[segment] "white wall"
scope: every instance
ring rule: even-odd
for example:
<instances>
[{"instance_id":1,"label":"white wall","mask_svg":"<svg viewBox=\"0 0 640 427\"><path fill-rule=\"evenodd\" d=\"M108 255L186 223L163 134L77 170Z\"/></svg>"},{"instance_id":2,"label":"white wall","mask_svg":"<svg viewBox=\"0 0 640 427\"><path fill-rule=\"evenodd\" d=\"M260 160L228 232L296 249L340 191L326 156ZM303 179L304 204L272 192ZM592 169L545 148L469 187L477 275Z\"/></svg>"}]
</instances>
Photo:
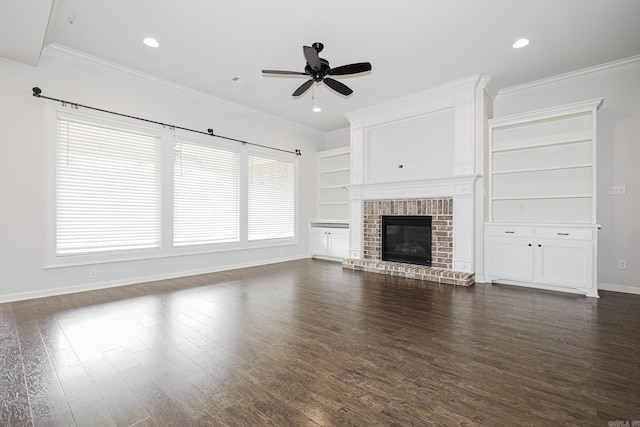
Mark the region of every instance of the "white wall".
<instances>
[{"instance_id":1,"label":"white wall","mask_svg":"<svg viewBox=\"0 0 640 427\"><path fill-rule=\"evenodd\" d=\"M501 91L495 99L494 112L496 117L603 97L604 103L598 114L597 127L597 222L603 226L598 235L598 276L599 288L627 292L640 293L640 225L638 221L640 204L640 56L629 59L534 83ZM607 194L608 186L627 185L627 196L613 196ZM627 270L618 270L616 262L621 259L627 260Z\"/></svg>"},{"instance_id":2,"label":"white wall","mask_svg":"<svg viewBox=\"0 0 640 427\"><path fill-rule=\"evenodd\" d=\"M337 148L348 147L350 144L350 132L349 127L335 131L330 132L325 135L324 141L322 147L319 147L319 150L328 150Z\"/></svg>"},{"instance_id":3,"label":"white wall","mask_svg":"<svg viewBox=\"0 0 640 427\"><path fill-rule=\"evenodd\" d=\"M0 302L136 282L224 269L236 266L254 265L307 256L307 220L315 216L315 151L323 141L323 136L263 115L172 86L163 87L160 82L121 72L107 72L99 66L91 68L45 54L37 68L0 58L0 115L1 121L0 192L2 199L0 214ZM33 98L31 88L39 85L44 95L185 127L202 130L213 128L216 134L289 150L300 149L303 154L300 158L299 179L298 243L290 246L213 253L103 264L98 265L98 278L89 279L89 266L43 269L45 244L45 174L43 114L44 100Z\"/></svg>"}]
</instances>

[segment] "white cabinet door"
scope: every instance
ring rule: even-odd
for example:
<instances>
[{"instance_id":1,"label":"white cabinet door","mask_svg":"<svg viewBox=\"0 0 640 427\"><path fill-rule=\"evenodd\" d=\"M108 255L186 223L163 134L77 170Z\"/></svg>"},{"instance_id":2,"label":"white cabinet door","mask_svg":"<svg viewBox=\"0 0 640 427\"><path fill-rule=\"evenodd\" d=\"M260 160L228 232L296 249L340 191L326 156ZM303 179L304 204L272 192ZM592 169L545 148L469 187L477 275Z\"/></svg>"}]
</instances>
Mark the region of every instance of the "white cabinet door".
<instances>
[{"instance_id":1,"label":"white cabinet door","mask_svg":"<svg viewBox=\"0 0 640 427\"><path fill-rule=\"evenodd\" d=\"M532 246L530 239L487 237L487 258L488 276L493 280L506 279L504 280L533 281Z\"/></svg>"},{"instance_id":2,"label":"white cabinet door","mask_svg":"<svg viewBox=\"0 0 640 427\"><path fill-rule=\"evenodd\" d=\"M329 244L327 232L327 228L321 228L311 227L310 230L309 243L310 241L310 251L312 255L327 256L329 252Z\"/></svg>"},{"instance_id":3,"label":"white cabinet door","mask_svg":"<svg viewBox=\"0 0 640 427\"><path fill-rule=\"evenodd\" d=\"M539 240L535 242L535 273L536 281L540 283L577 288L590 288L592 284L592 242L574 241L548 240Z\"/></svg>"},{"instance_id":4,"label":"white cabinet door","mask_svg":"<svg viewBox=\"0 0 640 427\"><path fill-rule=\"evenodd\" d=\"M347 258L349 249L349 229L329 229L329 256L339 258Z\"/></svg>"}]
</instances>

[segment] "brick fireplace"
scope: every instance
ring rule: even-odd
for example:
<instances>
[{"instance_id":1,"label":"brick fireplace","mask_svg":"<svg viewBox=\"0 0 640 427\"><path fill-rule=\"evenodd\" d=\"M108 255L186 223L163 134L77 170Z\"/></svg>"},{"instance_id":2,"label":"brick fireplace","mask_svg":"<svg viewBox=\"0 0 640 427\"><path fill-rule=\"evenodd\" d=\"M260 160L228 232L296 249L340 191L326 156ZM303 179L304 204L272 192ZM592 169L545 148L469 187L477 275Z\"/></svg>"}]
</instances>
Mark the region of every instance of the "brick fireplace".
<instances>
[{"instance_id":1,"label":"brick fireplace","mask_svg":"<svg viewBox=\"0 0 640 427\"><path fill-rule=\"evenodd\" d=\"M383 215L409 215L432 216L432 267L452 270L453 234L452 235L453 201L450 197L441 199L386 200L364 201L364 248L363 259L381 261L381 219Z\"/></svg>"},{"instance_id":2,"label":"brick fireplace","mask_svg":"<svg viewBox=\"0 0 640 427\"><path fill-rule=\"evenodd\" d=\"M463 180L461 185L457 180L429 181L430 182L350 186L351 240L350 258L344 259L343 268L398 276L455 285L469 286L474 283L475 276L472 269L472 262L455 256L456 246L461 254L474 239L465 233L472 221L472 181L467 183ZM381 256L382 215L423 215L432 217L432 263L430 267L419 265L382 261ZM414 197L432 193L435 197ZM460 230L456 235L456 224ZM380 198L367 197L374 195Z\"/></svg>"}]
</instances>

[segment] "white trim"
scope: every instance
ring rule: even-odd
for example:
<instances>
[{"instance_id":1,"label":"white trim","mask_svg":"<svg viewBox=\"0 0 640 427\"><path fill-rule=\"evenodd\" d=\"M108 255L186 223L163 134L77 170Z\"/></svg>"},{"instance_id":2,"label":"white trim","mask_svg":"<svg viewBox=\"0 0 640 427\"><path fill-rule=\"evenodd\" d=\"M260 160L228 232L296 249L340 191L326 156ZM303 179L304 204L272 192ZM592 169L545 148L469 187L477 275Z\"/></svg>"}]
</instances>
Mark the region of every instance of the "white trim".
<instances>
[{"instance_id":1,"label":"white trim","mask_svg":"<svg viewBox=\"0 0 640 427\"><path fill-rule=\"evenodd\" d=\"M191 99L199 102L203 102L218 108L222 107L233 112L276 125L281 126L316 137L324 137L325 133L248 107L209 94L162 78L127 67L54 43L43 49L42 55L78 65L90 69L134 82Z\"/></svg>"},{"instance_id":2,"label":"white trim","mask_svg":"<svg viewBox=\"0 0 640 427\"><path fill-rule=\"evenodd\" d=\"M210 268L145 276L141 276L111 281L79 285L36 291L17 293L5 295L0 295L0 304L10 302L40 298L63 295L67 294L105 289L154 281L172 279L197 275L247 268L273 264L309 258L308 254L265 260L248 263L234 264Z\"/></svg>"},{"instance_id":3,"label":"white trim","mask_svg":"<svg viewBox=\"0 0 640 427\"><path fill-rule=\"evenodd\" d=\"M349 136L350 132L350 128L349 127L345 127L345 128L335 130L325 133L325 139L342 136Z\"/></svg>"},{"instance_id":4,"label":"white trim","mask_svg":"<svg viewBox=\"0 0 640 427\"><path fill-rule=\"evenodd\" d=\"M640 295L640 285L635 286L633 285L628 285L616 284L604 283L600 282L597 289L607 291L617 292Z\"/></svg>"},{"instance_id":5,"label":"white trim","mask_svg":"<svg viewBox=\"0 0 640 427\"><path fill-rule=\"evenodd\" d=\"M405 199L471 196L473 192L473 185L480 175L467 175L465 176L458 176L438 178L415 181L409 181L369 184L362 184L348 185L349 197L350 201L357 200Z\"/></svg>"},{"instance_id":6,"label":"white trim","mask_svg":"<svg viewBox=\"0 0 640 427\"><path fill-rule=\"evenodd\" d=\"M522 96L534 93L541 90L547 90L577 83L578 82L633 70L640 68L640 55L630 57L606 63L599 65L582 69L527 83L502 89L498 91L497 96L504 98Z\"/></svg>"},{"instance_id":7,"label":"white trim","mask_svg":"<svg viewBox=\"0 0 640 427\"><path fill-rule=\"evenodd\" d=\"M489 82L482 75L474 75L469 77L455 81L433 88L416 92L406 96L345 113L345 116L350 123L351 129L356 128L369 127L409 118L423 114L437 112L441 110L449 109L472 101L471 96L474 90Z\"/></svg>"},{"instance_id":8,"label":"white trim","mask_svg":"<svg viewBox=\"0 0 640 427\"><path fill-rule=\"evenodd\" d=\"M557 116L565 116L580 113L590 113L594 114L603 104L605 98L596 98L588 100L549 108L545 108L506 116L502 116L489 119L488 122L490 128L490 132L494 130L493 128L514 125L520 126L524 123L528 122L532 122L549 119L563 118ZM518 147L515 149L526 148L531 148L524 145L524 147ZM592 137L584 140L591 140L595 137ZM505 150L491 150L494 151L507 151ZM541 146L537 144L535 147Z\"/></svg>"}]
</instances>

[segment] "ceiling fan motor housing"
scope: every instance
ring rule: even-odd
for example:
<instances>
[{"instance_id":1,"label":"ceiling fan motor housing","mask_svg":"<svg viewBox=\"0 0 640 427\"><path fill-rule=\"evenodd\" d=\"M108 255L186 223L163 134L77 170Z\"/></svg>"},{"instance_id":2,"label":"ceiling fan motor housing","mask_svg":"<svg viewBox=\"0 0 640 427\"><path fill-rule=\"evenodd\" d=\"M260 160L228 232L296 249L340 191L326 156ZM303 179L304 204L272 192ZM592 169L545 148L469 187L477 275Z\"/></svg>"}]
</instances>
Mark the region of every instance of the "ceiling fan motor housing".
<instances>
[{"instance_id":1,"label":"ceiling fan motor housing","mask_svg":"<svg viewBox=\"0 0 640 427\"><path fill-rule=\"evenodd\" d=\"M319 82L327 75L330 70L329 62L325 59L319 57L321 64L321 68L318 70L313 69L308 63L305 67L305 72L312 77L314 81Z\"/></svg>"}]
</instances>

